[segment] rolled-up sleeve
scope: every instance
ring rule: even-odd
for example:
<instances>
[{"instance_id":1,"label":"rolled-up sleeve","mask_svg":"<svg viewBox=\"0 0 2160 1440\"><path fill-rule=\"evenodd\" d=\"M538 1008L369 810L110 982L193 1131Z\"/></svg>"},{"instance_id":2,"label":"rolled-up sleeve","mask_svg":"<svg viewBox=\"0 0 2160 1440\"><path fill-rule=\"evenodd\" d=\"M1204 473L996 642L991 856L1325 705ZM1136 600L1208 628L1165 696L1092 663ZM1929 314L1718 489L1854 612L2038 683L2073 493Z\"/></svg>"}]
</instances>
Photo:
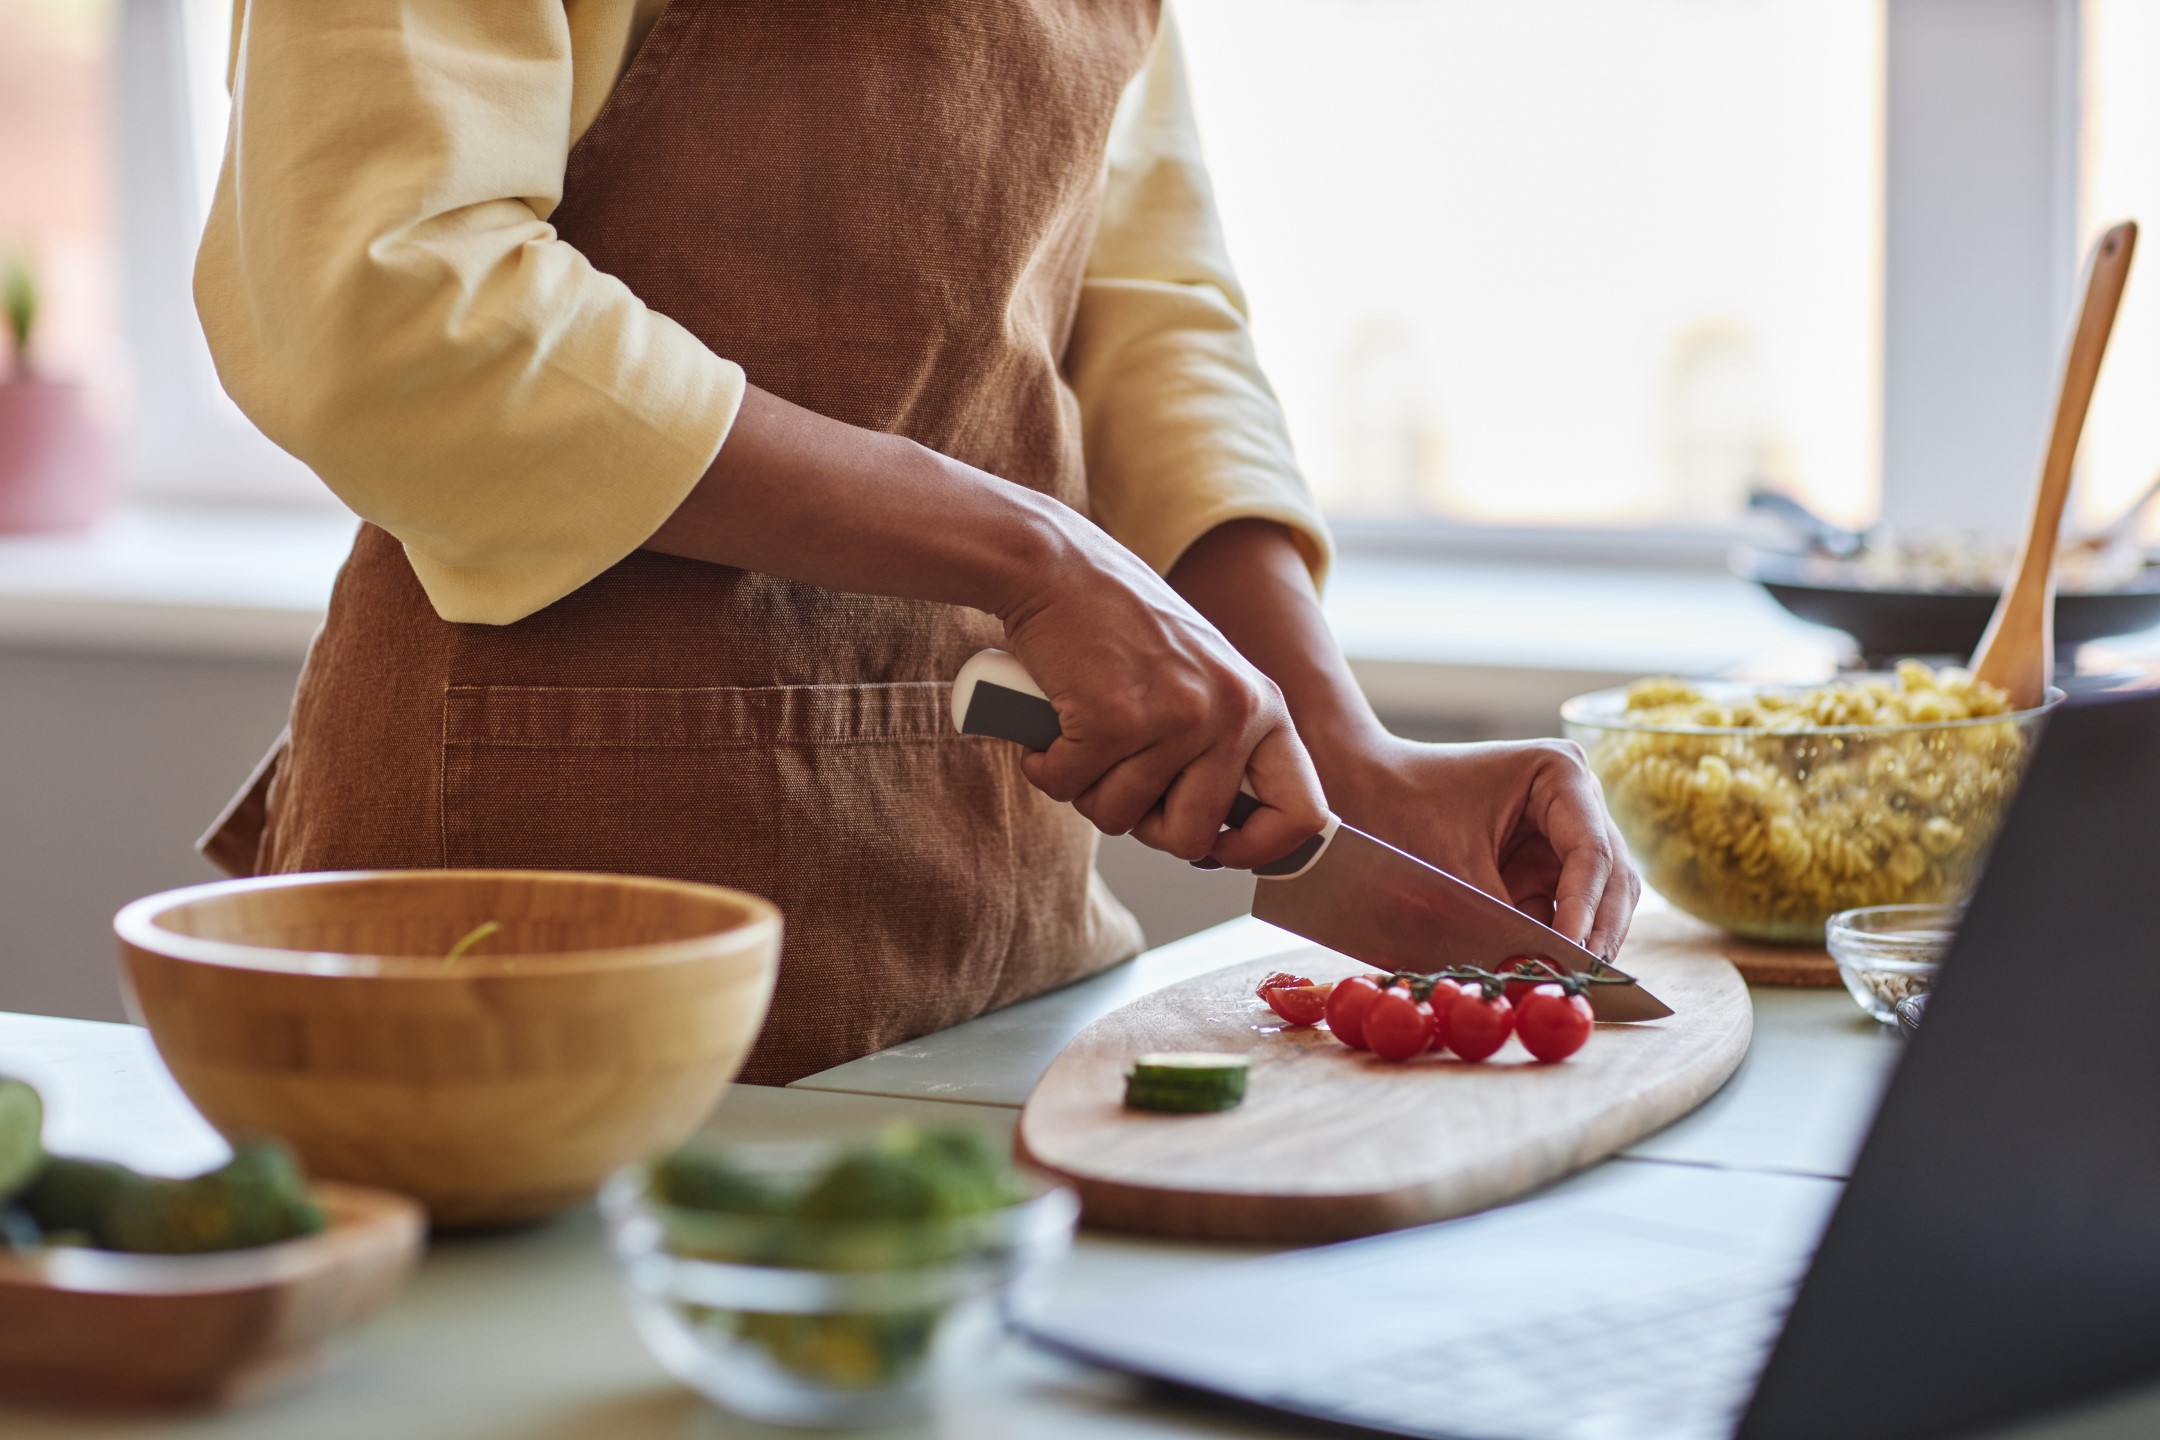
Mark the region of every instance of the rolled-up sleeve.
<instances>
[{"instance_id":1,"label":"rolled-up sleeve","mask_svg":"<svg viewBox=\"0 0 2160 1440\"><path fill-rule=\"evenodd\" d=\"M547 219L560 198L572 127L573 77L569 21L559 0L249 0L236 54L233 129L195 274L197 306L224 388L270 438L305 463L354 511L400 538L438 614L453 621L511 623L569 593L641 545L690 492L715 456L742 401L744 374L558 238Z\"/></svg>"},{"instance_id":2,"label":"rolled-up sleeve","mask_svg":"<svg viewBox=\"0 0 2160 1440\"><path fill-rule=\"evenodd\" d=\"M1194 540L1229 519L1262 518L1289 526L1317 580L1324 578L1332 549L1327 530L1296 462L1281 411L1254 354L1243 297L1228 260L1197 135L1174 21L1167 9L1148 66L1125 94L1114 123L1103 209L1066 358L1067 375L1081 407L1092 511L1104 528L1160 571L1167 571Z\"/></svg>"}]
</instances>

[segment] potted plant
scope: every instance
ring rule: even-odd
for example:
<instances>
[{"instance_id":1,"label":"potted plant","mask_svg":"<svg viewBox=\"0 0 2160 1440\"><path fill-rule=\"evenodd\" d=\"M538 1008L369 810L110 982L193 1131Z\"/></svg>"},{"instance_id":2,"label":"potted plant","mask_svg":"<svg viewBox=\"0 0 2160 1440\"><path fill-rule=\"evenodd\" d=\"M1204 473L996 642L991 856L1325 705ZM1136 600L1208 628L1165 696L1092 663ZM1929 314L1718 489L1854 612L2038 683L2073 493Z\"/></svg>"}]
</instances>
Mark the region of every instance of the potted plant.
<instances>
[{"instance_id":1,"label":"potted plant","mask_svg":"<svg viewBox=\"0 0 2160 1440\"><path fill-rule=\"evenodd\" d=\"M40 374L33 360L33 349L40 299L36 275L26 260L16 257L0 263L0 304L10 341L8 370L0 382L0 532L48 531L86 528L102 509L109 491L109 456L104 437L93 420L82 384Z\"/></svg>"}]
</instances>

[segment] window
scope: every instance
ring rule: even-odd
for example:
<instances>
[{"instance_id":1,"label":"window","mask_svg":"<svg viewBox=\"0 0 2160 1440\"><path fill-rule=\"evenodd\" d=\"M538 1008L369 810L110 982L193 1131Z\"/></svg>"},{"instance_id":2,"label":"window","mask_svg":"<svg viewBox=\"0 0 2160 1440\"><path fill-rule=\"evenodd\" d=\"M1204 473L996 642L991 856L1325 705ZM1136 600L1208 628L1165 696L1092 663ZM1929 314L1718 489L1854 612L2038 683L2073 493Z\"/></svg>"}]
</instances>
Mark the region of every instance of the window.
<instances>
[{"instance_id":1,"label":"window","mask_svg":"<svg viewBox=\"0 0 2160 1440\"><path fill-rule=\"evenodd\" d=\"M2160 118L2160 92L2153 83L2153 60L2160 55L2160 4L2152 0L2086 0L2082 51L2083 133L2080 215L2081 253L2105 227L2127 216L2143 220L2140 245L2094 403L2082 452L2076 501L2082 519L2102 525L2121 512L2160 471L2160 275ZM2146 535L2160 535L2160 505L2147 512Z\"/></svg>"},{"instance_id":2,"label":"window","mask_svg":"<svg viewBox=\"0 0 2160 1440\"><path fill-rule=\"evenodd\" d=\"M110 83L107 59L111 17L107 0L0 0L0 255L17 255L32 266L41 291L34 357L39 367L56 375L95 376L107 382L98 398L105 409L119 403L110 386L119 358L116 264L110 180Z\"/></svg>"},{"instance_id":3,"label":"window","mask_svg":"<svg viewBox=\"0 0 2160 1440\"><path fill-rule=\"evenodd\" d=\"M1203 133L1261 351L1314 484L1343 525L1414 537L1588 534L1595 554L1642 534L1721 536L1753 481L1780 483L1847 521L2015 515L2035 470L2047 381L2083 243L2126 213L2152 221L2095 407L2078 499L2084 516L2112 514L2160 464L2160 162L2160 96L2140 72L2160 47L2160 0L1177 0ZM127 480L136 494L330 504L325 490L250 428L217 387L187 291L194 247L224 141L230 0L0 0L0 248L28 247L46 272L48 365L92 379L126 436Z\"/></svg>"},{"instance_id":4,"label":"window","mask_svg":"<svg viewBox=\"0 0 2160 1440\"><path fill-rule=\"evenodd\" d=\"M1860 517L1875 507L1878 457L1883 21L1879 0L1180 0L1199 116L1233 256L1255 312L1256 339L1315 487L1336 514L1530 523L1719 525L1731 522L1757 479L1799 490L1830 511Z\"/></svg>"},{"instance_id":5,"label":"window","mask_svg":"<svg viewBox=\"0 0 2160 1440\"><path fill-rule=\"evenodd\" d=\"M305 470L259 435L220 390L194 315L188 277L223 146L226 115L224 68L231 0L0 0L0 251L19 250L35 266L44 300L35 351L43 370L87 382L97 408L119 432L122 482L136 496L328 505L334 503Z\"/></svg>"}]
</instances>

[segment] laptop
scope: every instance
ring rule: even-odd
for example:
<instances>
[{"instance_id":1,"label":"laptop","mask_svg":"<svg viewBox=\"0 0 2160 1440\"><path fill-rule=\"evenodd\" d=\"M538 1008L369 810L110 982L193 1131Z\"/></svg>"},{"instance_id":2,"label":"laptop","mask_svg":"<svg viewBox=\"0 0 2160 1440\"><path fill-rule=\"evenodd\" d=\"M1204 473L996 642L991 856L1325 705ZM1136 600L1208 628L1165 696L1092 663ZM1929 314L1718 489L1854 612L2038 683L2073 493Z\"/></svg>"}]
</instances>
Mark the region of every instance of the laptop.
<instances>
[{"instance_id":1,"label":"laptop","mask_svg":"<svg viewBox=\"0 0 2160 1440\"><path fill-rule=\"evenodd\" d=\"M1230 1265L1104 1306L1032 1321L1031 1338L1064 1354L1316 1419L1433 1440L1911 1440L1971 1434L2160 1376L2160 694L2074 701L2052 717L1954 943L1922 1024L1909 1041L1849 1180L1656 1164L1604 1164L1523 1203L1442 1224Z\"/></svg>"}]
</instances>

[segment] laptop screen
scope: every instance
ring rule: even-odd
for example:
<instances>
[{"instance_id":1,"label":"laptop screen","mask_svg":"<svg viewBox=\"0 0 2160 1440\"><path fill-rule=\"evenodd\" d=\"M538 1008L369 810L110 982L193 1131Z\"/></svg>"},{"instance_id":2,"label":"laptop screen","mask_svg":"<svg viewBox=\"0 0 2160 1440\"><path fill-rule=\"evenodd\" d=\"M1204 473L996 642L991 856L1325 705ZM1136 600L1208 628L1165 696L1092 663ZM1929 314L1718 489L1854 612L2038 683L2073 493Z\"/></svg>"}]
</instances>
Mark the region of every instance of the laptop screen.
<instances>
[{"instance_id":1,"label":"laptop screen","mask_svg":"<svg viewBox=\"0 0 2160 1440\"><path fill-rule=\"evenodd\" d=\"M1920 1031L1903 1060L1740 1431L1741 1440L1957 1436L2160 1374L2160 695L2078 701L2053 716L1955 940Z\"/></svg>"}]
</instances>

